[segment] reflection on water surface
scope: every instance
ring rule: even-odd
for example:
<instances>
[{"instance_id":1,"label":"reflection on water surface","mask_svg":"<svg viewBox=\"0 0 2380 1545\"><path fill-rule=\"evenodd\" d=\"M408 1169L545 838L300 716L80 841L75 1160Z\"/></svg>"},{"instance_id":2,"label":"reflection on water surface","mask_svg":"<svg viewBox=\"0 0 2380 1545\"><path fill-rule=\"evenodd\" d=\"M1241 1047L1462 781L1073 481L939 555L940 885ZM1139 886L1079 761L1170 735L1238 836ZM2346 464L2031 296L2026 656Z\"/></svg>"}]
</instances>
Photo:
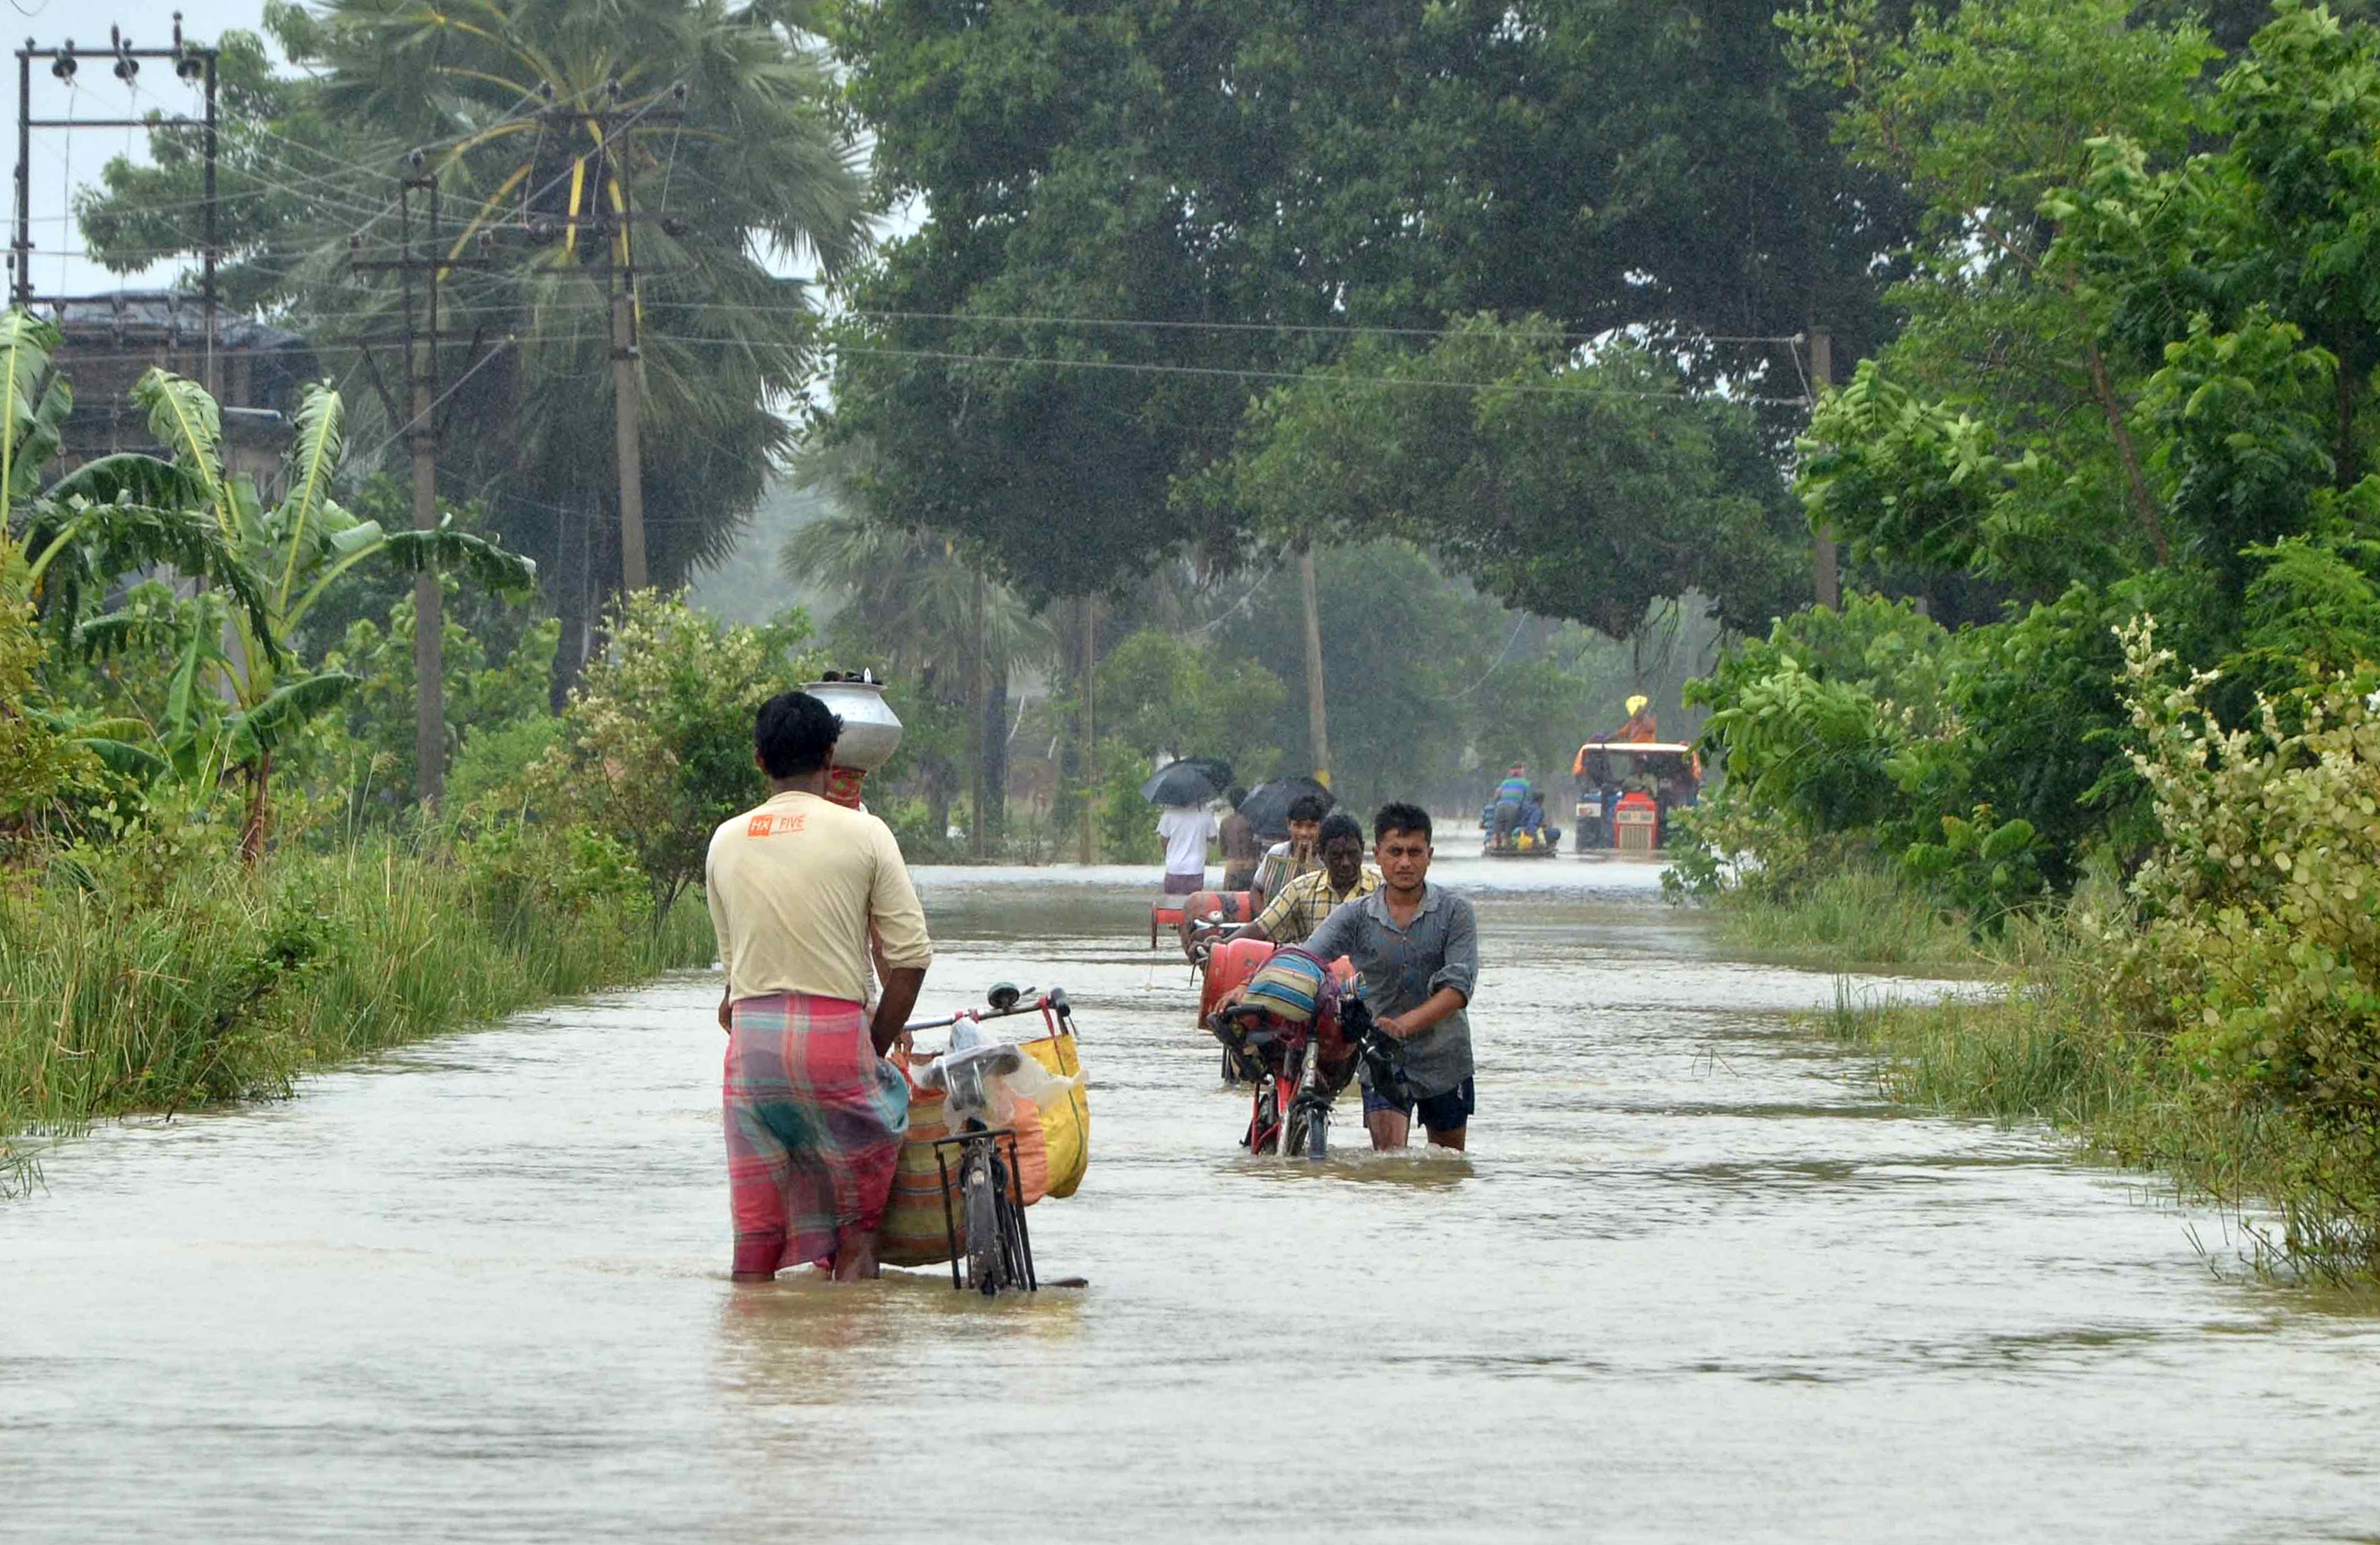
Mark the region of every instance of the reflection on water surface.
<instances>
[{"instance_id":1,"label":"reflection on water surface","mask_svg":"<svg viewBox=\"0 0 2380 1545\"><path fill-rule=\"evenodd\" d=\"M1789 1030L1787 1016L1832 1002L1832 978L1720 959L1695 920L1659 908L1649 866L1469 862L1441 876L1481 895L1480 1106L1469 1156L1352 1154L1315 1169L1249 1160L1232 1146L1245 1109L1188 1025L1192 986L1173 955L1148 951L1139 876L942 870L921 876L944 948L928 999L953 1002L1001 979L1065 986L1079 1004L1096 1119L1093 1171L1078 1198L1034 1210L1036 1255L1091 1287L985 1306L929 1274L851 1291L802 1280L731 1287L716 1116L715 979L698 975L535 1016L314 1082L296 1102L101 1133L52 1157L49 1192L0 1210L0 1536L14 1540L293 1539L2245 1539L2354 1536L2380 1516L2380 1334L2357 1302L2216 1281L2144 1182L2070 1162L2037 1134L1915 1115L1880 1103L1864 1064Z\"/></svg>"}]
</instances>

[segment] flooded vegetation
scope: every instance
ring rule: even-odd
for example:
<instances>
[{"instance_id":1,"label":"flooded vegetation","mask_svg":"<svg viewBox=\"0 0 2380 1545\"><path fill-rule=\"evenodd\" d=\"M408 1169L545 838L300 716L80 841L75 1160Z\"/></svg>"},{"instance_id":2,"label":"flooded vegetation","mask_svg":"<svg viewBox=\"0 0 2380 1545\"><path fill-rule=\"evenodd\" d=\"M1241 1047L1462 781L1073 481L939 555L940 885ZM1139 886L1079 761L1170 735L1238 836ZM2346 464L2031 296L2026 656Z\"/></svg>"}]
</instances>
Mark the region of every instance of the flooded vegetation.
<instances>
[{"instance_id":1,"label":"flooded vegetation","mask_svg":"<svg viewBox=\"0 0 2380 1545\"><path fill-rule=\"evenodd\" d=\"M1319 1167L1247 1159L1233 1147L1246 1096L1220 1088L1179 957L1145 948L1145 889L1058 870L920 870L941 950L926 1003L948 1005L997 979L1064 984L1079 1006L1095 1123L1093 1168L1078 1197L1032 1210L1037 1256L1091 1285L983 1305L930 1271L840 1290L795 1273L757 1288L727 1282L713 976L698 972L409 1049L307 1083L299 1101L104 1129L52 1157L48 1190L0 1210L0 1480L14 1538L305 1539L356 1531L472 1539L736 1538L796 1520L825 1538L1182 1538L1293 1526L1297 1539L1417 1538L1454 1515L1475 1538L2242 1539L2332 1538L2367 1527L2380 1332L2360 1299L2263 1285L2234 1262L2222 1219L2170 1207L2152 1180L2077 1162L2037 1127L1922 1115L1880 1095L1873 1064L1795 1023L1836 1001L1834 976L1730 959L1705 918L1658 906L1650 866L1441 861L1481 913L1480 1099L1469 1155L1349 1153ZM1257 1485L1269 1460L1322 1447L1333 1480L1311 1495ZM1923 979L1864 978L1854 991L1925 996Z\"/></svg>"}]
</instances>

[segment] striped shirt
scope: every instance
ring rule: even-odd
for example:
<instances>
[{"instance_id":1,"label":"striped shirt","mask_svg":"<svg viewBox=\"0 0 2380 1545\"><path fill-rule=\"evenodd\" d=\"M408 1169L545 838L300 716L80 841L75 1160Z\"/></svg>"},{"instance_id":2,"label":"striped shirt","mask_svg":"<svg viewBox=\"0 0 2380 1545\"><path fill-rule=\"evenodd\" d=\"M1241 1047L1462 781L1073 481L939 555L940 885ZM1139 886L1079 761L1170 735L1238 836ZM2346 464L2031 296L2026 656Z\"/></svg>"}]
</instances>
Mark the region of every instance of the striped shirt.
<instances>
[{"instance_id":1,"label":"striped shirt","mask_svg":"<svg viewBox=\"0 0 2380 1545\"><path fill-rule=\"evenodd\" d=\"M1293 880L1319 870L1321 866L1318 853L1310 849L1303 858L1293 857L1292 845L1285 841L1274 845L1268 850L1254 878L1252 888L1261 893L1269 899L1281 893Z\"/></svg>"}]
</instances>

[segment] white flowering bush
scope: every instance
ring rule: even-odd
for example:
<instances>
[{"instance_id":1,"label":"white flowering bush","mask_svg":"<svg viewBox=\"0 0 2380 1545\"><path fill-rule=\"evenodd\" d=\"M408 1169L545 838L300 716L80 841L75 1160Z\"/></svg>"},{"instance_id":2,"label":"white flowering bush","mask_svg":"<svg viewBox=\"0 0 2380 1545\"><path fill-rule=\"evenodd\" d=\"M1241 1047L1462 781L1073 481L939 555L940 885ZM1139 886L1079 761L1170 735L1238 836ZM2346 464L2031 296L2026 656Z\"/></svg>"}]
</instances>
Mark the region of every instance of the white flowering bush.
<instances>
[{"instance_id":1,"label":"white flowering bush","mask_svg":"<svg viewBox=\"0 0 2380 1545\"><path fill-rule=\"evenodd\" d=\"M2326 1123L2370 1129L2380 1113L2380 714L2362 675L2338 675L2277 700L2259 696L2252 726L2223 728L2203 703L2215 672L2177 673L2174 653L2156 646L2153 623L2139 619L2122 630L2127 697L2138 739L2131 757L2151 790L2162 838L2131 882L2141 928L2129 943L2128 979L2145 999L2139 1006L2196 1070L2281 1099Z\"/></svg>"}]
</instances>

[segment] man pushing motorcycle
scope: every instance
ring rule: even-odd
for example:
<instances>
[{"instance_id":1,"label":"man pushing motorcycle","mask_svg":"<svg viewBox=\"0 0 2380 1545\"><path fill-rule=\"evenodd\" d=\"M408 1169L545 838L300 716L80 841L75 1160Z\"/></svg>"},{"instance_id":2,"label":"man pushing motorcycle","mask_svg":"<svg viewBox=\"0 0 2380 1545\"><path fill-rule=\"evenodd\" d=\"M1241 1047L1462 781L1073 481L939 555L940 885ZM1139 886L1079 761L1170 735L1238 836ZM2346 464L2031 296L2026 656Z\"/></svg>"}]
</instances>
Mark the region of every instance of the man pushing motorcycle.
<instances>
[{"instance_id":1,"label":"man pushing motorcycle","mask_svg":"<svg viewBox=\"0 0 2380 1545\"><path fill-rule=\"evenodd\" d=\"M1322 961L1347 955L1359 976L1377 1035L1394 1044L1391 1055L1366 1055L1362 1070L1366 1126L1377 1150L1402 1149L1416 1113L1432 1145L1462 1150L1475 1102L1472 1048L1466 1011L1478 974L1475 918L1470 901L1427 882L1433 847L1430 817L1418 806L1394 802L1380 809L1374 821L1375 857L1384 883L1378 892L1339 906L1305 941L1303 948Z\"/></svg>"}]
</instances>

